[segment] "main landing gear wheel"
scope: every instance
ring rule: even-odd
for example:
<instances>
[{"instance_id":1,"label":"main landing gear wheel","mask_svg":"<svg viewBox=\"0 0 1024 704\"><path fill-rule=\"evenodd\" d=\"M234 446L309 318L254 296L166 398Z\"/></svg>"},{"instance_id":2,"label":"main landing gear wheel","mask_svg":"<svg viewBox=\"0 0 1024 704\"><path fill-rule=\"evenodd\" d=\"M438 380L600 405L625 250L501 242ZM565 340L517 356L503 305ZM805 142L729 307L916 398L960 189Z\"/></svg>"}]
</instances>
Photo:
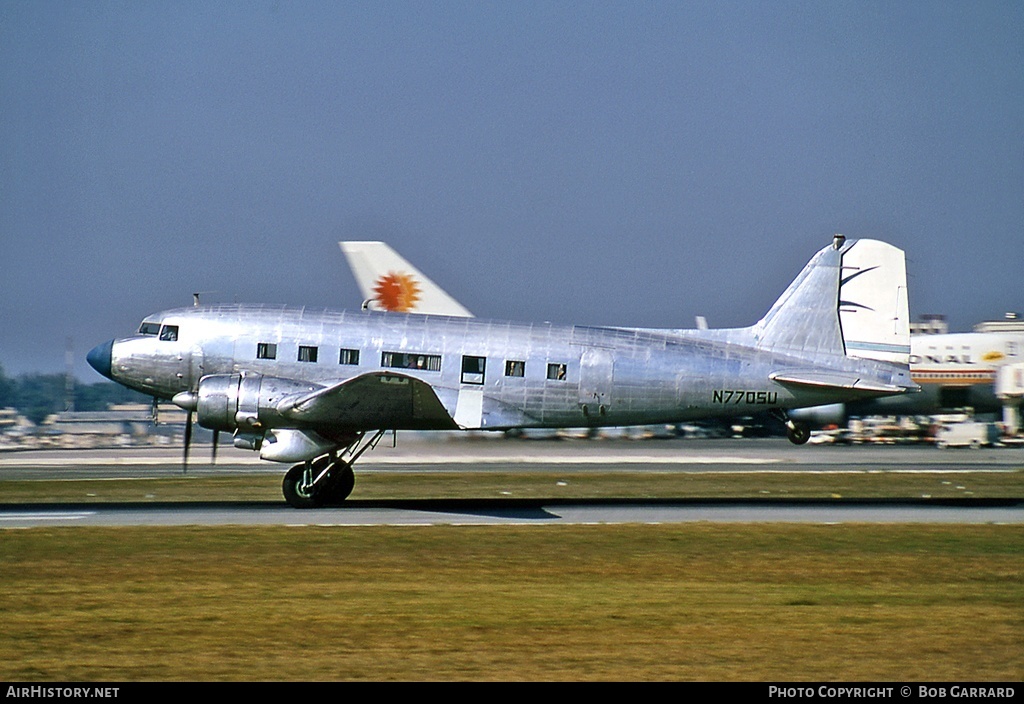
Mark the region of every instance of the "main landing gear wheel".
<instances>
[{"instance_id":1,"label":"main landing gear wheel","mask_svg":"<svg viewBox=\"0 0 1024 704\"><path fill-rule=\"evenodd\" d=\"M332 463L329 456L324 456L310 463L300 463L290 468L284 477L282 490L287 503L295 508L314 508L329 504L337 504L342 502L350 495L354 485L354 473L349 463L341 460Z\"/></svg>"},{"instance_id":2,"label":"main landing gear wheel","mask_svg":"<svg viewBox=\"0 0 1024 704\"><path fill-rule=\"evenodd\" d=\"M321 490L322 498L322 504L340 504L350 495L354 487L355 480L354 473L350 464L338 459L330 468Z\"/></svg>"},{"instance_id":3,"label":"main landing gear wheel","mask_svg":"<svg viewBox=\"0 0 1024 704\"><path fill-rule=\"evenodd\" d=\"M810 437L810 430L807 424L800 422L794 422L791 426L787 427L787 437L793 444L800 445L807 443Z\"/></svg>"}]
</instances>

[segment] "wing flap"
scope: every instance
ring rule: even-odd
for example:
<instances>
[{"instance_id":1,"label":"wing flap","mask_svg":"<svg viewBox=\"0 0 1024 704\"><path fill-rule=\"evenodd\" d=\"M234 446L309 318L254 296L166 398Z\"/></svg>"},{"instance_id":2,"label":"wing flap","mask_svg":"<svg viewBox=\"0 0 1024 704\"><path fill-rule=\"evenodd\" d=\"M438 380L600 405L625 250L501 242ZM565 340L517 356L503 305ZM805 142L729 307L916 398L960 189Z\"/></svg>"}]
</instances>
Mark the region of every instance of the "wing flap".
<instances>
[{"instance_id":1,"label":"wing flap","mask_svg":"<svg viewBox=\"0 0 1024 704\"><path fill-rule=\"evenodd\" d=\"M284 417L312 425L328 425L333 428L347 428L359 430L378 429L432 429L437 430L458 429L456 425L429 384L408 375L385 372L371 372L309 393L293 395L282 399L277 408Z\"/></svg>"}]
</instances>

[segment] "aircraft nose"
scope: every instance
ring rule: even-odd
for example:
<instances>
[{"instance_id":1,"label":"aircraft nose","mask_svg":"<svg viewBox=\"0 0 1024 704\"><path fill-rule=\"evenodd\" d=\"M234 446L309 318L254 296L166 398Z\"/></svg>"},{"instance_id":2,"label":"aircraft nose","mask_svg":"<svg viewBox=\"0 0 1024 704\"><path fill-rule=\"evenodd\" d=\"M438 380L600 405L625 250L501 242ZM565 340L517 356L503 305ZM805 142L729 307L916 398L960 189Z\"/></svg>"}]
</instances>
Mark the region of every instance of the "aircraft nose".
<instances>
[{"instance_id":1,"label":"aircraft nose","mask_svg":"<svg viewBox=\"0 0 1024 704\"><path fill-rule=\"evenodd\" d=\"M113 339L95 346L88 354L86 358L88 363L99 373L108 378L112 378L111 373L111 364Z\"/></svg>"}]
</instances>

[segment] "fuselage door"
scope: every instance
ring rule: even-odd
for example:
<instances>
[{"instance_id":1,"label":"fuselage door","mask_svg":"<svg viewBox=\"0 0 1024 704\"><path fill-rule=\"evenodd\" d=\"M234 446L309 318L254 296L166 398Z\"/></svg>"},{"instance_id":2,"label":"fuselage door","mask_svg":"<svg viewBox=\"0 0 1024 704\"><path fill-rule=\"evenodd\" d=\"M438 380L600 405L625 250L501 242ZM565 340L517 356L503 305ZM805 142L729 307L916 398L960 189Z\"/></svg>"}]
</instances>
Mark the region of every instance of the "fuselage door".
<instances>
[{"instance_id":1,"label":"fuselage door","mask_svg":"<svg viewBox=\"0 0 1024 704\"><path fill-rule=\"evenodd\" d=\"M579 402L586 415L591 416L604 415L612 403L613 366L613 356L609 350L601 348L587 348L581 356L580 367Z\"/></svg>"},{"instance_id":2,"label":"fuselage door","mask_svg":"<svg viewBox=\"0 0 1024 704\"><path fill-rule=\"evenodd\" d=\"M462 428L481 428L483 424L483 387L485 383L486 363L486 357L463 355L462 360L460 386L454 419L457 425Z\"/></svg>"}]
</instances>

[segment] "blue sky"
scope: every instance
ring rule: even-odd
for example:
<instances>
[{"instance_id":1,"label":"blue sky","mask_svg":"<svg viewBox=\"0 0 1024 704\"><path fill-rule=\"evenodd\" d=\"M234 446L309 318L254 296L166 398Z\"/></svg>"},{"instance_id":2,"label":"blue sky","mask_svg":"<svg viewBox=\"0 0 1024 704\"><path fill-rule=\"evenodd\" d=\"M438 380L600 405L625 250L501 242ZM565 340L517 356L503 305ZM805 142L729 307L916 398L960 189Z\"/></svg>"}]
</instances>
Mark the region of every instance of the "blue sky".
<instances>
[{"instance_id":1,"label":"blue sky","mask_svg":"<svg viewBox=\"0 0 1024 704\"><path fill-rule=\"evenodd\" d=\"M0 363L8 373L61 371L71 337L81 379L99 381L83 358L93 344L132 332L149 312L189 304L194 290L206 299L353 308L360 297L336 243L342 239L385 239L479 316L586 324L687 327L701 314L715 327L751 324L762 315L812 254L836 233L887 240L908 251L911 314L944 313L958 330L1024 307L1024 9L1020 2L259 2L64 2L0 0Z\"/></svg>"}]
</instances>

